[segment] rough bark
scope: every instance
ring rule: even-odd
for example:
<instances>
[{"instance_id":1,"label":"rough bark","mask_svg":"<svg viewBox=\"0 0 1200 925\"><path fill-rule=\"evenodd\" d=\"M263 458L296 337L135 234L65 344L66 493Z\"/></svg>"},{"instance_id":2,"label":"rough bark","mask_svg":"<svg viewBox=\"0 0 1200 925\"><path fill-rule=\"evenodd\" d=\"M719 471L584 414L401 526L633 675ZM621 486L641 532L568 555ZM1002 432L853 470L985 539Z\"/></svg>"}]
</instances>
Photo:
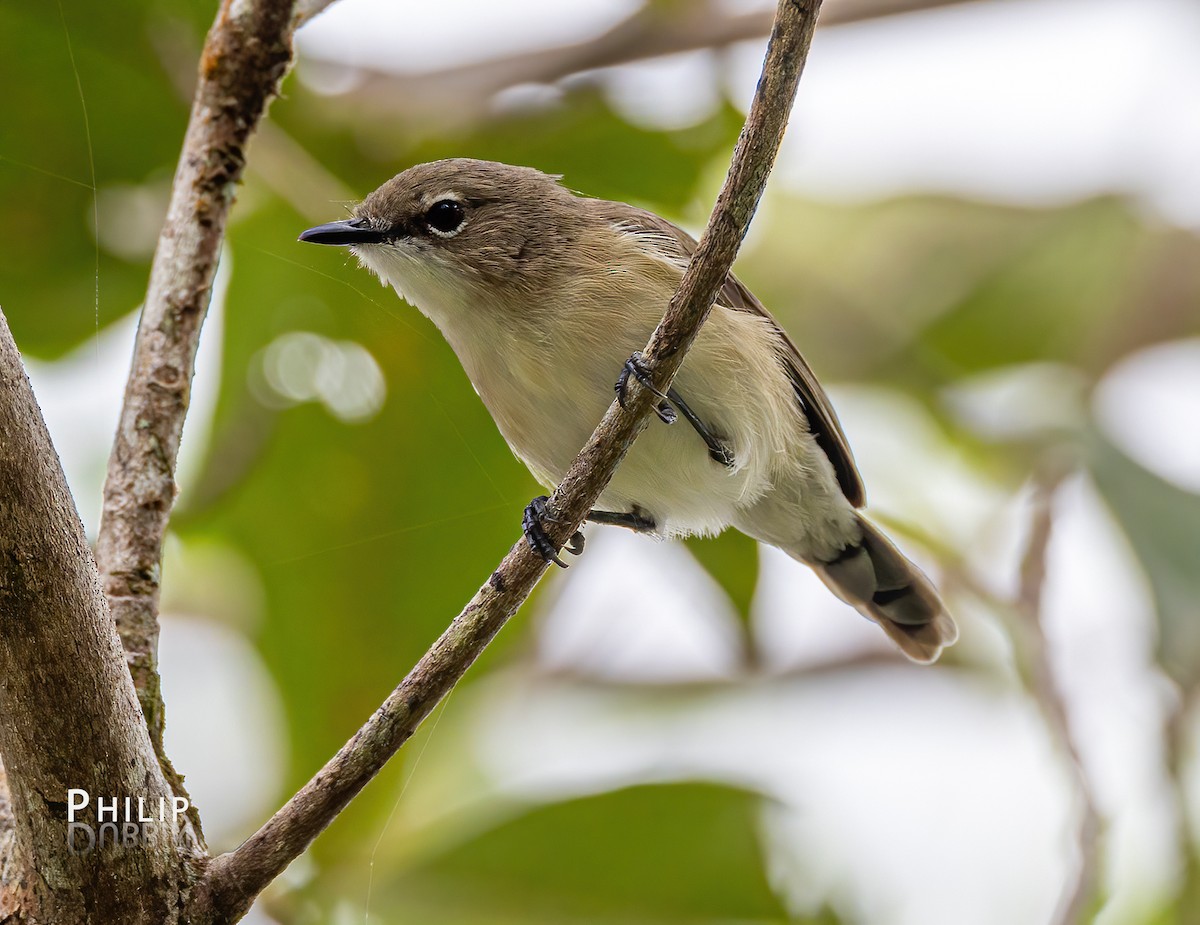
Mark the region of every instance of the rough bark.
<instances>
[{"instance_id":1,"label":"rough bark","mask_svg":"<svg viewBox=\"0 0 1200 925\"><path fill-rule=\"evenodd\" d=\"M292 60L293 0L223 0L201 57L197 89L167 217L154 260L122 413L109 467L97 555L104 572L101 581L15 347L0 314L0 748L6 774L0 782L0 921L74 923L174 923L184 921L189 891L207 858L197 816L171 813L172 799L183 788L162 751L163 712L157 670L159 568L166 525L175 492L174 473L198 343L234 190L245 166L244 148ZM91 799L74 819L88 826L68 842L70 789L86 791ZM160 805L168 807L164 820L125 827L125 798L154 818ZM118 829L101 829L97 799L117 802Z\"/></svg>"},{"instance_id":2,"label":"rough bark","mask_svg":"<svg viewBox=\"0 0 1200 925\"><path fill-rule=\"evenodd\" d=\"M147 827L147 842L131 848L107 846L89 853L68 851L68 788L80 788L91 794L92 806L76 819L95 824L95 798L143 797L149 805L173 795L155 756L78 515L4 317L0 316L0 732L11 816L0 828L0 847L8 847L0 860L0 910L14 921L72 923L175 923L179 898L195 875L194 866L204 854L188 819Z\"/></svg>"},{"instance_id":3,"label":"rough bark","mask_svg":"<svg viewBox=\"0 0 1200 925\"><path fill-rule=\"evenodd\" d=\"M11 925L28 921L37 904L33 891L33 881L30 876L31 868L17 836L16 822L12 807L6 771L0 762L0 923Z\"/></svg>"},{"instance_id":4,"label":"rough bark","mask_svg":"<svg viewBox=\"0 0 1200 925\"><path fill-rule=\"evenodd\" d=\"M213 922L237 921L257 894L311 843L400 748L528 596L548 565L521 539L512 548L498 568L404 680L344 747L252 837L237 849L213 860L197 893L196 917ZM665 393L709 312L755 212L781 140L816 23L820 0L780 0L761 78L730 169L711 218L680 285L644 353L653 383ZM546 524L548 533L559 547L577 530L648 418L656 398L638 386L623 409L615 400L548 503L554 519Z\"/></svg>"},{"instance_id":5,"label":"rough bark","mask_svg":"<svg viewBox=\"0 0 1200 925\"><path fill-rule=\"evenodd\" d=\"M156 249L119 425L108 467L97 553L104 589L119 632L152 739L169 776L176 777L162 753L163 708L157 666L159 588L163 540L176 489L174 474L190 392L201 326L208 307L227 218L245 163L245 146L292 61L293 0L223 1L202 53L193 107L173 187L167 218Z\"/></svg>"}]
</instances>

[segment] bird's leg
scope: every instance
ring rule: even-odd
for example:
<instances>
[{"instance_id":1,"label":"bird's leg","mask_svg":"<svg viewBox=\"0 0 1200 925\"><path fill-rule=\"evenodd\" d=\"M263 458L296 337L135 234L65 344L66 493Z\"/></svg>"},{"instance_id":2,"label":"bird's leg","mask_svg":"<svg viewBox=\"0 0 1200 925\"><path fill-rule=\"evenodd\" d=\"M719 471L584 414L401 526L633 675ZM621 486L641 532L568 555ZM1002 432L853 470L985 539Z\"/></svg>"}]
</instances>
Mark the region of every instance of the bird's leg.
<instances>
[{"instance_id":1,"label":"bird's leg","mask_svg":"<svg viewBox=\"0 0 1200 925\"><path fill-rule=\"evenodd\" d=\"M589 522L605 525L610 525L623 527L639 533L652 533L656 531L657 525L655 521L636 506L629 512L613 512L597 510L590 511L585 519ZM578 555L582 553L585 545L585 539L582 533L576 533L569 548L573 554Z\"/></svg>"},{"instance_id":2,"label":"bird's leg","mask_svg":"<svg viewBox=\"0 0 1200 925\"><path fill-rule=\"evenodd\" d=\"M626 398L629 378L631 375L646 388L661 400L655 407L655 412L663 423L672 424L676 422L676 415L667 400L667 396L656 388L652 383L641 353L636 350L626 362L619 375L614 387L619 403L623 409L626 405Z\"/></svg>"},{"instance_id":3,"label":"bird's leg","mask_svg":"<svg viewBox=\"0 0 1200 925\"><path fill-rule=\"evenodd\" d=\"M639 508L635 507L632 512L612 512L596 510L590 511L585 520L599 524L619 526L641 533L653 533L657 528L656 521L642 512Z\"/></svg>"},{"instance_id":4,"label":"bird's leg","mask_svg":"<svg viewBox=\"0 0 1200 925\"><path fill-rule=\"evenodd\" d=\"M548 496L542 495L532 499L525 509L522 520L522 530L531 549L545 560L564 568L569 566L559 557L557 548L547 535L542 521L555 521L548 508ZM584 548L584 538L582 533L577 531L565 547L574 555L580 555Z\"/></svg>"},{"instance_id":5,"label":"bird's leg","mask_svg":"<svg viewBox=\"0 0 1200 925\"><path fill-rule=\"evenodd\" d=\"M629 377L633 376L645 387L662 400L655 408L656 414L664 423L671 424L678 420L675 411L670 407L673 403L705 442L710 458L729 469L735 465L734 455L724 440L714 434L687 404L677 390L672 388L665 394L653 386L640 351L634 352L626 362L614 386L620 405L624 408Z\"/></svg>"},{"instance_id":6,"label":"bird's leg","mask_svg":"<svg viewBox=\"0 0 1200 925\"><path fill-rule=\"evenodd\" d=\"M701 437L707 446L710 458L729 469L735 465L735 457L725 441L715 435L691 409L674 388L668 391L667 396Z\"/></svg>"},{"instance_id":7,"label":"bird's leg","mask_svg":"<svg viewBox=\"0 0 1200 925\"><path fill-rule=\"evenodd\" d=\"M524 535L531 548L543 558L564 568L569 567L558 555L555 547L545 532L542 521L554 519L547 508L548 497L543 495L534 498L525 509L522 524ZM633 511L627 512L590 511L586 518L587 522L624 527L639 533L652 533L658 527L653 519L636 507ZM585 547L585 536L577 531L567 545L567 549L575 556L581 555Z\"/></svg>"}]
</instances>

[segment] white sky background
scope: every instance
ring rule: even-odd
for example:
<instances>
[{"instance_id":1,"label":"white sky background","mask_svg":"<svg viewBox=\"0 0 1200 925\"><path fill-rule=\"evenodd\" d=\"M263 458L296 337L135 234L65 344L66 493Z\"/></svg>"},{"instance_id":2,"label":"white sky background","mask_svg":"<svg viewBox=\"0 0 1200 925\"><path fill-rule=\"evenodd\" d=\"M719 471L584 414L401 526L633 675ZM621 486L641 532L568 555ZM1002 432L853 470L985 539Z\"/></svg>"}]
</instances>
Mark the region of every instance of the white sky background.
<instances>
[{"instance_id":1,"label":"white sky background","mask_svg":"<svg viewBox=\"0 0 1200 925\"><path fill-rule=\"evenodd\" d=\"M481 755L502 786L524 793L587 791L600 774L698 770L768 787L786 808L767 824L775 862L799 903L827 894L875 925L1008 925L1047 919L1070 844L1063 780L1028 702L931 672L905 671L872 688L843 680L737 693L659 728L628 728L600 699L584 705L561 692L533 699L519 681L491 709L514 717L501 738L481 742ZM1051 203L1112 191L1126 192L1160 220L1200 229L1200 4L1190 0L997 0L958 8L824 31L817 36L775 182L821 198L858 200L914 190L941 191L1006 202ZM1156 737L1164 705L1148 656L1153 630L1144 583L1094 492L1082 481L1063 496L1048 593L1051 640L1085 739L1084 752L1102 807L1115 818L1110 856L1117 899L1103 921L1112 925L1168 888L1177 862ZM731 614L720 596L706 592L703 605L661 575L701 582L680 549L595 530L588 556L560 581L559 606L543 615L539 657L546 667L618 677L727 677ZM171 746L217 840L272 811L282 765L282 737L269 735L278 707L239 636L166 620L162 666L172 715ZM301 32L301 52L334 58L421 71L586 38L621 19L637 6L629 0L444 0L435 4L342 0ZM1001 584L1011 583L1024 501L996 498L935 441L899 449L895 415L920 413L895 407L895 396L833 390L879 511L935 519L929 526L957 539L992 531L996 559L985 564ZM1200 486L1197 429L1173 426L1200 403L1200 344L1186 343L1123 365L1096 395L1100 423L1133 455L1184 487ZM31 364L31 376L89 528L94 535L100 483L123 388L133 330L119 330L56 365ZM831 599L794 562L767 555L754 617L776 668L883 645L875 632ZM700 58L684 55L607 74L611 99L630 119L674 126L703 118L721 91ZM218 297L202 347L183 453L196 456L205 444L217 379ZM614 588L614 574L642 582L655 606L615 621L602 596ZM735 48L726 77L735 100L748 101L761 60L760 46ZM1002 664L1008 657L1002 636L966 613L963 645ZM896 792L924 795L923 815L862 781L865 767L890 775ZM245 781L223 775L247 763L265 769L252 801L228 799ZM742 745L712 754L702 745L736 726ZM214 678L259 707L235 710L236 698L212 698ZM1176 403L1172 416L1144 414L1161 398ZM942 492L914 491L931 469ZM814 883L805 870L817 848L824 859ZM918 878L909 865L917 849L931 873ZM1113 594L1097 598L1096 574L1106 575ZM1013 383L1046 372L1015 370ZM954 780L934 787L946 767ZM663 647L678 657L661 665Z\"/></svg>"}]
</instances>

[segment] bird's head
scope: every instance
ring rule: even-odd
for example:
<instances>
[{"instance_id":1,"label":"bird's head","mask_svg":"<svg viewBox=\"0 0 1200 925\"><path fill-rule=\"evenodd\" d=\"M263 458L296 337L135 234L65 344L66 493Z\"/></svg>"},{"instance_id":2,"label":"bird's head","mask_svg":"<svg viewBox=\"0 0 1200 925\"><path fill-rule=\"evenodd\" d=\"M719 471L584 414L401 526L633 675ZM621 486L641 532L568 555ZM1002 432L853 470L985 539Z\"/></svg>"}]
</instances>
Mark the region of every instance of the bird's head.
<instances>
[{"instance_id":1,"label":"bird's head","mask_svg":"<svg viewBox=\"0 0 1200 925\"><path fill-rule=\"evenodd\" d=\"M575 248L586 224L579 200L552 176L531 168L463 158L455 158L417 165L400 173L370 194L355 210L354 217L305 230L298 240L320 244L349 246L362 264L427 314L435 315L487 299L528 296L543 286L552 285L563 264L561 258Z\"/></svg>"}]
</instances>

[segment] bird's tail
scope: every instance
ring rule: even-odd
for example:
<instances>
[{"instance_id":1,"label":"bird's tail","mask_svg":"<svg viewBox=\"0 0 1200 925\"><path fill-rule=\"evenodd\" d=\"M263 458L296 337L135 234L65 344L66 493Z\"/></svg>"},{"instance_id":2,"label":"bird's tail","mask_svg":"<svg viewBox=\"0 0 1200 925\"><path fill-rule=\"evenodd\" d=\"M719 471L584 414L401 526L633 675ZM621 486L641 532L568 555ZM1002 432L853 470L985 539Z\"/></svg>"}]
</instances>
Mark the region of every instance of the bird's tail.
<instances>
[{"instance_id":1,"label":"bird's tail","mask_svg":"<svg viewBox=\"0 0 1200 925\"><path fill-rule=\"evenodd\" d=\"M957 640L957 628L931 582L921 570L904 556L886 536L863 516L858 515L863 537L857 544L848 545L837 558L829 562L809 562L827 586L838 596L881 627L911 660L923 663L935 662L943 648Z\"/></svg>"}]
</instances>

